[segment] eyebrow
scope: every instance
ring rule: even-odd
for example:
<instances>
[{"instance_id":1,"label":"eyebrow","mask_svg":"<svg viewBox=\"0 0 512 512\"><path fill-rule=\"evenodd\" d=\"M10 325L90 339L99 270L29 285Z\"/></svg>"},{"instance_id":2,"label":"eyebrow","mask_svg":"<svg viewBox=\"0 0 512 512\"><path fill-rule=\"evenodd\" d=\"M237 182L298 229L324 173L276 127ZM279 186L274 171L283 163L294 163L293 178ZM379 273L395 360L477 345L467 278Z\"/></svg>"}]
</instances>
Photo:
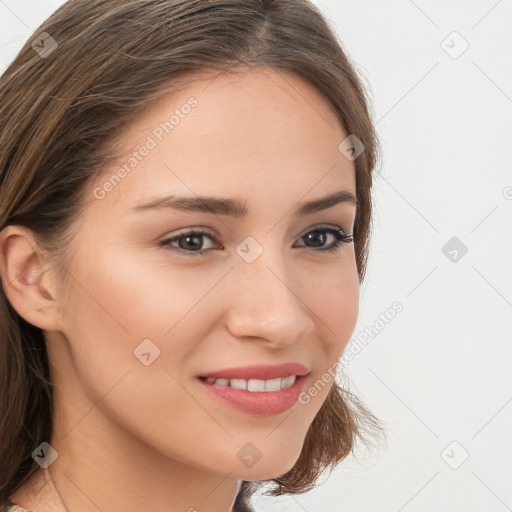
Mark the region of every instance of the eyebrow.
<instances>
[{"instance_id":1,"label":"eyebrow","mask_svg":"<svg viewBox=\"0 0 512 512\"><path fill-rule=\"evenodd\" d=\"M219 198L208 196L183 197L171 196L155 198L144 204L137 204L129 209L130 212L138 212L165 208L222 215L228 215L237 218L244 217L248 214L247 204L237 199L223 198ZM332 207L340 203L347 203L357 206L358 202L357 197L349 191L345 190L340 190L330 195L298 204L294 210L294 214L299 217L321 211Z\"/></svg>"}]
</instances>

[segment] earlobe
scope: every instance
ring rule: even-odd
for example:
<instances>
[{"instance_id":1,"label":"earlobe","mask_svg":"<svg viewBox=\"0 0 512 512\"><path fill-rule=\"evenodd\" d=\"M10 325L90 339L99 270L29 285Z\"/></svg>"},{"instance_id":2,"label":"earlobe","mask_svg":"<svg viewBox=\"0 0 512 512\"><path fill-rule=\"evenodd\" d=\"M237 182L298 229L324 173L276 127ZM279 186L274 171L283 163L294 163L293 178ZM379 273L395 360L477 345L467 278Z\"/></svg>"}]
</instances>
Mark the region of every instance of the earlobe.
<instances>
[{"instance_id":1,"label":"earlobe","mask_svg":"<svg viewBox=\"0 0 512 512\"><path fill-rule=\"evenodd\" d=\"M21 226L8 226L0 232L0 272L3 288L8 300L20 316L30 323L45 330L56 330L57 313L56 302L51 292L51 282L44 270L44 259L32 233L27 229Z\"/></svg>"}]
</instances>

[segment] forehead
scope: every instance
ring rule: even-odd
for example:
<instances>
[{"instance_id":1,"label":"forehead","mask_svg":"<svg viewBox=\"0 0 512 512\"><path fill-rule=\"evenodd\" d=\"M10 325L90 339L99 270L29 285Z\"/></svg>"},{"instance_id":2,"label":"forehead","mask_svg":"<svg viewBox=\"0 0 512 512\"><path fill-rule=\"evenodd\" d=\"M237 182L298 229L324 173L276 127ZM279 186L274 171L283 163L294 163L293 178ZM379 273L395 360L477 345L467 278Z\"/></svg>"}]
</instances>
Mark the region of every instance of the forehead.
<instances>
[{"instance_id":1,"label":"forehead","mask_svg":"<svg viewBox=\"0 0 512 512\"><path fill-rule=\"evenodd\" d=\"M110 179L113 185L107 194L111 205L125 203L128 208L141 198L166 191L178 194L219 195L239 196L248 193L265 192L269 199L280 191L296 200L317 184L323 191L340 185L355 192L355 167L337 147L348 136L337 116L321 93L305 79L292 72L267 68L259 68L235 73L220 73L216 71L203 71L181 81L147 106L117 137L115 147L121 157L108 167L94 185L101 186Z\"/></svg>"}]
</instances>

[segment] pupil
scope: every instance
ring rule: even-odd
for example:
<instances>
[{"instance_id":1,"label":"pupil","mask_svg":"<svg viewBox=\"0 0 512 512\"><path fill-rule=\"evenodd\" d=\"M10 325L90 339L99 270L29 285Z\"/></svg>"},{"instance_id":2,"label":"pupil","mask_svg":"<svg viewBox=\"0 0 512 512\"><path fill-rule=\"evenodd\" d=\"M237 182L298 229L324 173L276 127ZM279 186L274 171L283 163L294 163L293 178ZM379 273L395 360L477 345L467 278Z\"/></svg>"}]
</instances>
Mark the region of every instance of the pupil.
<instances>
[{"instance_id":1,"label":"pupil","mask_svg":"<svg viewBox=\"0 0 512 512\"><path fill-rule=\"evenodd\" d=\"M183 247L183 246L180 248L188 249L192 248L192 249L200 247L202 245L199 240L201 237L197 235L189 235L185 237L181 240L185 240L187 245L189 242L189 240L194 240L196 241L196 245L195 246L192 242L192 245L188 247Z\"/></svg>"},{"instance_id":2,"label":"pupil","mask_svg":"<svg viewBox=\"0 0 512 512\"><path fill-rule=\"evenodd\" d=\"M326 240L322 239L327 235L325 233L317 231L314 231L308 234L308 235L310 242L312 239L313 243L315 241L315 237L320 237L321 239L319 244L318 245L320 246L324 244Z\"/></svg>"}]
</instances>

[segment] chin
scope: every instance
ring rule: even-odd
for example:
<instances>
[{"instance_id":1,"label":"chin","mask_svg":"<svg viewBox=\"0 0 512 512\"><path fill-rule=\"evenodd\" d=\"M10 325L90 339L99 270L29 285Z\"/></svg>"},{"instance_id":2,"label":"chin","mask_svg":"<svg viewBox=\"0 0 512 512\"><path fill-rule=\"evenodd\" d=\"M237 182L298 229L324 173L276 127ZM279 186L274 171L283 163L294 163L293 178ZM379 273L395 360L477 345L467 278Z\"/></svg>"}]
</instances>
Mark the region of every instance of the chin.
<instances>
[{"instance_id":1,"label":"chin","mask_svg":"<svg viewBox=\"0 0 512 512\"><path fill-rule=\"evenodd\" d=\"M268 480L274 478L278 478L290 471L295 466L300 454L289 454L289 456L285 458L281 454L277 455L272 454L266 457L263 457L255 463L253 467L241 468L237 473L237 478L249 481Z\"/></svg>"}]
</instances>

